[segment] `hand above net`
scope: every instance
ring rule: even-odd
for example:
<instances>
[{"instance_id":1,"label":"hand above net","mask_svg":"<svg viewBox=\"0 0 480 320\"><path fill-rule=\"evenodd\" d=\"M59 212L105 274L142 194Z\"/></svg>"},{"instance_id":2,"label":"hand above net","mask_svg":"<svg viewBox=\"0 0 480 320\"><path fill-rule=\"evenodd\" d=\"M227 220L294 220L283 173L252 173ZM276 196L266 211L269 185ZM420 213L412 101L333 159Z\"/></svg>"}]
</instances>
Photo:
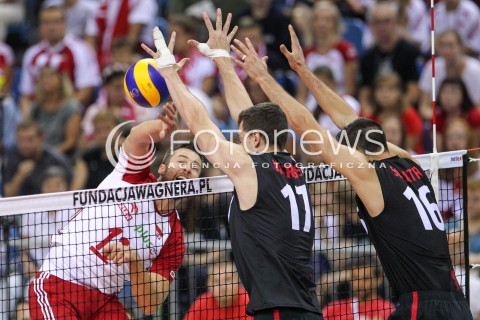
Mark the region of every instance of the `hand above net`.
<instances>
[{"instance_id":1,"label":"hand above net","mask_svg":"<svg viewBox=\"0 0 480 320\"><path fill-rule=\"evenodd\" d=\"M255 50L251 41L247 38L245 38L245 44L241 41L237 39L234 40L235 45L231 45L232 50L236 53L238 57L242 57L241 60L232 57L232 60L239 66L247 72L248 76L256 81L263 76L268 75L268 71L266 62L268 58L267 56L260 58Z\"/></svg>"},{"instance_id":2,"label":"hand above net","mask_svg":"<svg viewBox=\"0 0 480 320\"><path fill-rule=\"evenodd\" d=\"M146 45L142 43L141 46L143 50L147 53L154 59L160 74L162 69L172 67L176 70L180 70L183 66L189 59L187 58L182 59L179 63L176 63L175 58L173 54L173 50L175 45L176 33L172 32L168 46L166 44L165 39L162 33L157 26L152 31L153 36L155 45L157 51L155 52Z\"/></svg>"},{"instance_id":3,"label":"hand above net","mask_svg":"<svg viewBox=\"0 0 480 320\"><path fill-rule=\"evenodd\" d=\"M204 55L211 58L224 57L230 58L229 46L238 29L236 25L229 34L228 33L230 26L233 14L229 13L226 20L225 25L222 26L222 13L221 9L217 9L216 24L216 28L214 28L207 14L203 11L203 18L206 26L209 33L209 38L207 43L200 43L195 40L188 40L189 45L196 48Z\"/></svg>"}]
</instances>

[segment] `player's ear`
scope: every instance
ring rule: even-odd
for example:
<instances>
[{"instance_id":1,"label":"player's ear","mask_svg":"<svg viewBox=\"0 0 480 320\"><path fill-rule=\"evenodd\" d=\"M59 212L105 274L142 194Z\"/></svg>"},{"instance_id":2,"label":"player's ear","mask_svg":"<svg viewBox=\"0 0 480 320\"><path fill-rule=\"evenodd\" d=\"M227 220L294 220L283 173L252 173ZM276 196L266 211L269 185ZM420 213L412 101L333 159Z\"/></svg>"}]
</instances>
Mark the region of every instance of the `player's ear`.
<instances>
[{"instance_id":1,"label":"player's ear","mask_svg":"<svg viewBox=\"0 0 480 320\"><path fill-rule=\"evenodd\" d=\"M161 178L165 173L166 169L166 165L165 164L161 164L158 169L158 173Z\"/></svg>"}]
</instances>

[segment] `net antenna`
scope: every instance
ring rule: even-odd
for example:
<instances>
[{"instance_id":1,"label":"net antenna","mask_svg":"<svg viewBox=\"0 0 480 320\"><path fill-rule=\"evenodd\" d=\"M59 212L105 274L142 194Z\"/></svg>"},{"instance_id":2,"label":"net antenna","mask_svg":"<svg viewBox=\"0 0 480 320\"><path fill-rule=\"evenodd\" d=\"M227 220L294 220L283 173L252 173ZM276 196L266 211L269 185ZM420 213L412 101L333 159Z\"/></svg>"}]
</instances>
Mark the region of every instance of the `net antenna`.
<instances>
[{"instance_id":1,"label":"net antenna","mask_svg":"<svg viewBox=\"0 0 480 320\"><path fill-rule=\"evenodd\" d=\"M435 43L434 20L435 15L434 12L434 0L430 0L430 6L431 28L431 53L432 75L432 131L433 147L432 152L430 155L430 160L431 164L430 169L430 179L437 201L439 198L439 187L438 178L439 160L439 156L437 150L437 141L436 118L436 107L435 66Z\"/></svg>"}]
</instances>

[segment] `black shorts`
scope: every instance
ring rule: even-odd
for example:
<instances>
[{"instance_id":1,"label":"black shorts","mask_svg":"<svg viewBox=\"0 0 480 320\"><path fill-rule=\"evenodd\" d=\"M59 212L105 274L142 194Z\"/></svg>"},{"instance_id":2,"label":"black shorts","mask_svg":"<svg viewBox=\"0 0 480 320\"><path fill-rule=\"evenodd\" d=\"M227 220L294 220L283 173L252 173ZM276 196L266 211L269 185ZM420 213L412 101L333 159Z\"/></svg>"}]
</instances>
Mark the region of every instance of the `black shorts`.
<instances>
[{"instance_id":1,"label":"black shorts","mask_svg":"<svg viewBox=\"0 0 480 320\"><path fill-rule=\"evenodd\" d=\"M389 320L443 320L473 320L468 304L462 292L414 292L412 293L404 294L400 296L399 303L395 311L390 315Z\"/></svg>"},{"instance_id":2,"label":"black shorts","mask_svg":"<svg viewBox=\"0 0 480 320\"><path fill-rule=\"evenodd\" d=\"M280 308L276 309L272 309L264 310L256 312L254 316L254 320L323 320L323 317L321 313L316 313L302 309L296 308Z\"/></svg>"}]
</instances>

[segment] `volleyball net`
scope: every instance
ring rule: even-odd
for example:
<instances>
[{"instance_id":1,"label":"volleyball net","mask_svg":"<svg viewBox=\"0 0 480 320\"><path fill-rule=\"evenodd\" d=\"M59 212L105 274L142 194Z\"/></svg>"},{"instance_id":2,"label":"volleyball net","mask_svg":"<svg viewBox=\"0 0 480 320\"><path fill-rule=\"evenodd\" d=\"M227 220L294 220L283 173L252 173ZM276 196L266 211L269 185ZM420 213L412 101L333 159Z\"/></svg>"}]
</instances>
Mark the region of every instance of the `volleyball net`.
<instances>
[{"instance_id":1,"label":"volleyball net","mask_svg":"<svg viewBox=\"0 0 480 320\"><path fill-rule=\"evenodd\" d=\"M77 311L96 316L99 292L106 293L106 312L114 315L119 305L134 319L244 319L245 305L248 298L242 287L232 260L228 220L228 211L233 189L232 183L224 176L213 176L199 179L164 182L104 189L87 190L0 199L0 319L8 319L29 309L47 319L53 319L52 303L45 296L71 299ZM323 309L331 315L349 313L359 320L366 305L375 306L374 316L387 318L393 310L396 299L382 270L374 249L356 214L355 195L347 179L330 167L320 166L303 168L310 194L315 226L315 238L311 260L317 296ZM443 217L458 281L468 298L468 229L466 217L466 172L468 163L465 150L438 154L438 204ZM140 248L137 253L148 270L159 274L171 281L168 295L163 302L137 302L134 282L139 280L125 264L115 265L106 251L112 252L111 243ZM432 158L429 154L416 157L424 170L431 170ZM153 200L162 201L162 216L153 209ZM33 291L36 302L28 301ZM43 272L39 279L38 272L43 263ZM86 286L100 289L85 291ZM153 311L153 315L146 317L144 313ZM150 303L154 308L143 308ZM29 284L35 279L29 293ZM183 229L184 243L180 238ZM179 266L178 272L171 272Z\"/></svg>"}]
</instances>

